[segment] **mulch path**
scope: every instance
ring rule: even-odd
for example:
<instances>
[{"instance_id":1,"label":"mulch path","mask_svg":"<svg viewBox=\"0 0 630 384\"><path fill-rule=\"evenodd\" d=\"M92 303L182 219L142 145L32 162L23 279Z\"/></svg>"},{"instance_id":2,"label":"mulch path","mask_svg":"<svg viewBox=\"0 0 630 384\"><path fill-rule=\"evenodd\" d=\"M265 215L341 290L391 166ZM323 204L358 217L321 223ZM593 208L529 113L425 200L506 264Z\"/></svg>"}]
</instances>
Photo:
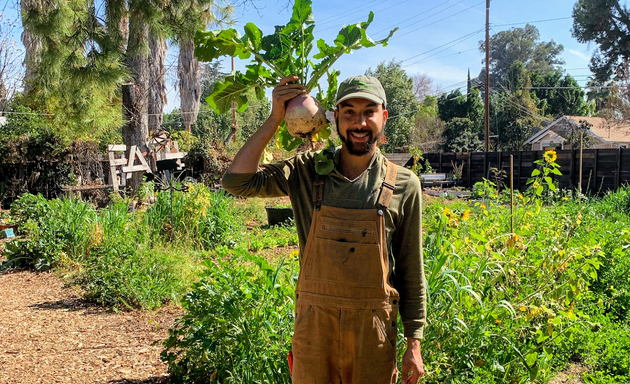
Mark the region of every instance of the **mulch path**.
<instances>
[{"instance_id":1,"label":"mulch path","mask_svg":"<svg viewBox=\"0 0 630 384\"><path fill-rule=\"evenodd\" d=\"M161 343L176 318L182 314L180 309L168 306L154 312L139 311L115 313L86 302L76 288L64 288L63 282L53 274L24 271L0 275L0 383L167 383L167 366L160 361Z\"/></svg>"}]
</instances>

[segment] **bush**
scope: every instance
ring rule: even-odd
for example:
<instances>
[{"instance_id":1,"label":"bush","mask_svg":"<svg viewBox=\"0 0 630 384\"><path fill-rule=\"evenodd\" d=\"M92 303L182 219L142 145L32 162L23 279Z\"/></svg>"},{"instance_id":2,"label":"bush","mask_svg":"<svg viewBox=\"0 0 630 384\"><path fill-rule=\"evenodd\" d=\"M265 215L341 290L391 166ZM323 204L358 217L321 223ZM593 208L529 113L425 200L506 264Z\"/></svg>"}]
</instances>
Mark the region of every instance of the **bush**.
<instances>
[{"instance_id":1,"label":"bush","mask_svg":"<svg viewBox=\"0 0 630 384\"><path fill-rule=\"evenodd\" d=\"M75 260L79 260L89 252L96 213L90 204L76 200L68 199L61 200L57 199L48 201L42 195L23 194L12 206L11 213L26 239L9 243L6 248L7 260L0 264L0 270L6 270L19 267L32 267L37 270L42 271L47 270L59 262L60 258L65 255Z\"/></svg>"},{"instance_id":2,"label":"bush","mask_svg":"<svg viewBox=\"0 0 630 384\"><path fill-rule=\"evenodd\" d=\"M162 360L167 363L172 383L206 383L211 381L235 383L291 383L287 360L291 340L294 305L294 280L297 264L296 260L284 260L274 267L262 258L251 256L242 248L235 259L218 260L216 266L211 260L204 263L206 269L201 280L195 284L194 289L184 298L183 303L186 313L169 332L169 336L164 342L164 350L161 355Z\"/></svg>"}]
</instances>

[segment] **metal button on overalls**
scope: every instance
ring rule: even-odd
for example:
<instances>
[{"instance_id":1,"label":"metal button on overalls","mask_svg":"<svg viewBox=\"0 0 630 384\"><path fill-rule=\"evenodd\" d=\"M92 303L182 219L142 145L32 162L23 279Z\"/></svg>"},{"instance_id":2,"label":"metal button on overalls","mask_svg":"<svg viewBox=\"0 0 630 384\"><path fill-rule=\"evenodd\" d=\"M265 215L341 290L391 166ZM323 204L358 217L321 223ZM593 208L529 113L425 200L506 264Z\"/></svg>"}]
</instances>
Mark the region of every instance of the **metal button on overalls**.
<instances>
[{"instance_id":1,"label":"metal button on overalls","mask_svg":"<svg viewBox=\"0 0 630 384\"><path fill-rule=\"evenodd\" d=\"M396 174L396 165L388 161L386 176L375 209L353 209L335 208L322 205L324 181L320 176L315 180L313 197L315 209L302 261L301 270L297 285L296 315L294 334L292 342L293 358L293 384L324 384L395 383L397 378L396 359L396 322L399 298L398 293L388 282L389 266L383 210L386 210L393 193Z\"/></svg>"}]
</instances>

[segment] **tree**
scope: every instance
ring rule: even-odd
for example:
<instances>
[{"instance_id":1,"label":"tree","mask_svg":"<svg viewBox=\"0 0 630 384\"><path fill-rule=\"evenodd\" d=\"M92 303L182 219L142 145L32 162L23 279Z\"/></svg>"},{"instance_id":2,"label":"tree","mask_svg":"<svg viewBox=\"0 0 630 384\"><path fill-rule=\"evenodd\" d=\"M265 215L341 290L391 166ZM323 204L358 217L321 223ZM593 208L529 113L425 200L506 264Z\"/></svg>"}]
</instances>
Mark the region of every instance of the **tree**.
<instances>
[{"instance_id":1,"label":"tree","mask_svg":"<svg viewBox=\"0 0 630 384\"><path fill-rule=\"evenodd\" d=\"M196 121L200 103L201 93L201 65L194 53L195 48L193 39L197 30L207 28L209 24L223 25L229 22L232 11L231 5L221 6L217 0L202 0L197 2L195 7L190 5L188 0L173 1L173 6L169 8L171 23L174 27L173 34L175 42L179 45L178 65L177 70L179 82L180 104L187 130L190 131L192 124Z\"/></svg>"},{"instance_id":2,"label":"tree","mask_svg":"<svg viewBox=\"0 0 630 384\"><path fill-rule=\"evenodd\" d=\"M630 11L626 5L621 5L618 0L578 0L573 9L573 25L572 34L580 42L585 43L594 42L600 46L591 59L591 69L595 74L596 80L606 83L614 74L625 80L630 75L628 63L630 62Z\"/></svg>"},{"instance_id":3,"label":"tree","mask_svg":"<svg viewBox=\"0 0 630 384\"><path fill-rule=\"evenodd\" d=\"M167 45L164 37L151 33L149 41L150 54L149 63L149 87L148 110L148 132L151 133L160 129L163 119L164 106L167 102L166 77L166 69L165 64Z\"/></svg>"},{"instance_id":4,"label":"tree","mask_svg":"<svg viewBox=\"0 0 630 384\"><path fill-rule=\"evenodd\" d=\"M449 152L461 152L467 150L477 150L483 136L483 119L484 109L478 89L474 88L466 95L463 95L459 89L453 91L449 94L442 94L438 100L438 113L441 120L446 124L443 135L444 139L442 146L443 150Z\"/></svg>"},{"instance_id":5,"label":"tree","mask_svg":"<svg viewBox=\"0 0 630 384\"><path fill-rule=\"evenodd\" d=\"M474 122L467 118L460 118L456 117L445 124L444 135L445 141L441 148L446 152L471 152L483 150L483 141L480 139L479 128Z\"/></svg>"},{"instance_id":6,"label":"tree","mask_svg":"<svg viewBox=\"0 0 630 384\"><path fill-rule=\"evenodd\" d=\"M430 152L437 151L444 142L443 133L445 128L445 124L438 116L438 102L437 97L427 95L419 106L419 110L416 116L415 124L414 128L410 134L410 144L420 149L424 152Z\"/></svg>"},{"instance_id":7,"label":"tree","mask_svg":"<svg viewBox=\"0 0 630 384\"><path fill-rule=\"evenodd\" d=\"M39 63L39 59L42 48L42 37L35 33L34 32L32 26L27 23L23 23L22 41L25 48L24 63L25 67L24 82L23 87L25 92L30 91L30 85L34 77L34 70ZM43 10L44 4L36 0L20 0L21 14L27 14L33 11L42 12Z\"/></svg>"},{"instance_id":8,"label":"tree","mask_svg":"<svg viewBox=\"0 0 630 384\"><path fill-rule=\"evenodd\" d=\"M19 51L17 47L17 43L13 38L16 28L16 21L8 19L0 13L0 116L6 110L13 95L19 86L23 76L22 66L19 59Z\"/></svg>"},{"instance_id":9,"label":"tree","mask_svg":"<svg viewBox=\"0 0 630 384\"><path fill-rule=\"evenodd\" d=\"M35 41L32 55L26 57L25 97L22 101L35 112L44 112L50 115L49 124L58 132L68 138L81 137L89 137L111 129L119 128L122 121L120 107L119 84L127 78L119 55L112 53L108 46L110 41L105 34L93 4L78 0L38 2L22 0L22 23L25 29L25 41Z\"/></svg>"},{"instance_id":10,"label":"tree","mask_svg":"<svg viewBox=\"0 0 630 384\"><path fill-rule=\"evenodd\" d=\"M533 89L531 93L534 100L541 114L546 115L550 115L556 118L564 115L575 116L587 116L591 114L591 109L585 98L585 92L573 77L569 75L563 76L561 71L557 70L544 74L539 71L535 71L529 74L531 81L532 87L556 88L558 89Z\"/></svg>"},{"instance_id":11,"label":"tree","mask_svg":"<svg viewBox=\"0 0 630 384\"><path fill-rule=\"evenodd\" d=\"M523 28L515 28L505 31L501 31L490 37L490 71L491 85L495 85L504 80L510 67L514 62L519 61L530 71L539 71L544 74L557 69L565 63L558 55L564 50L562 45L556 43L552 40L549 42L539 42L540 36L538 29L535 26L528 24ZM479 50L485 53L485 41L479 41ZM485 71L484 69L478 78L485 78Z\"/></svg>"},{"instance_id":12,"label":"tree","mask_svg":"<svg viewBox=\"0 0 630 384\"><path fill-rule=\"evenodd\" d=\"M437 86L434 84L432 79L425 73L418 73L413 76L413 92L419 102L422 103L426 97L439 91Z\"/></svg>"},{"instance_id":13,"label":"tree","mask_svg":"<svg viewBox=\"0 0 630 384\"><path fill-rule=\"evenodd\" d=\"M373 76L379 79L385 91L387 99L387 108L389 112L389 118L385 126L385 134L387 142L382 147L383 152L393 152L403 150L409 143L409 135L414 126L414 115L418 109L418 102L413 91L413 81L402 68L401 63L394 60L387 63L382 62L373 70L370 68L366 71L366 75Z\"/></svg>"},{"instance_id":14,"label":"tree","mask_svg":"<svg viewBox=\"0 0 630 384\"><path fill-rule=\"evenodd\" d=\"M516 61L509 69L500 91L494 93L491 102L491 126L497 137L497 150L525 150L524 142L531 137L533 130L544 118L539 116L535 103L528 88L532 87L529 73L522 62Z\"/></svg>"}]
</instances>

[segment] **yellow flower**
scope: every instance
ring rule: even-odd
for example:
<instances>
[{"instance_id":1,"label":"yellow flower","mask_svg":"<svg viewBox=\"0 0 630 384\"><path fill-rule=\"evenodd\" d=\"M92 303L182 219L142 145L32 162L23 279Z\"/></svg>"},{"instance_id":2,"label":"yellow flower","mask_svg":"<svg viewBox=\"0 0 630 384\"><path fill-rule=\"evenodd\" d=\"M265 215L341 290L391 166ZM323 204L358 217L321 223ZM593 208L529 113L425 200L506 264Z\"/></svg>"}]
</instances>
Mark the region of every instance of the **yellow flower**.
<instances>
[{"instance_id":1,"label":"yellow flower","mask_svg":"<svg viewBox=\"0 0 630 384\"><path fill-rule=\"evenodd\" d=\"M557 155L555 151L551 150L544 152L544 160L550 163L552 163L556 161L557 157Z\"/></svg>"},{"instance_id":2,"label":"yellow flower","mask_svg":"<svg viewBox=\"0 0 630 384\"><path fill-rule=\"evenodd\" d=\"M470 214L470 210L468 209L464 211L461 217L461 219L465 221L466 220L469 218Z\"/></svg>"},{"instance_id":3,"label":"yellow flower","mask_svg":"<svg viewBox=\"0 0 630 384\"><path fill-rule=\"evenodd\" d=\"M443 210L443 214L447 216L450 216L451 215L451 211L448 207L444 207Z\"/></svg>"},{"instance_id":4,"label":"yellow flower","mask_svg":"<svg viewBox=\"0 0 630 384\"><path fill-rule=\"evenodd\" d=\"M528 309L524 306L522 306L518 309L522 312L524 312Z\"/></svg>"},{"instance_id":5,"label":"yellow flower","mask_svg":"<svg viewBox=\"0 0 630 384\"><path fill-rule=\"evenodd\" d=\"M482 203L482 205L481 203L479 207L483 210L486 210L487 209L486 205Z\"/></svg>"},{"instance_id":6,"label":"yellow flower","mask_svg":"<svg viewBox=\"0 0 630 384\"><path fill-rule=\"evenodd\" d=\"M522 194L520 193L516 196L522 200L524 198Z\"/></svg>"},{"instance_id":7,"label":"yellow flower","mask_svg":"<svg viewBox=\"0 0 630 384\"><path fill-rule=\"evenodd\" d=\"M565 196L561 199L564 201L568 201L569 199L569 198Z\"/></svg>"}]
</instances>

